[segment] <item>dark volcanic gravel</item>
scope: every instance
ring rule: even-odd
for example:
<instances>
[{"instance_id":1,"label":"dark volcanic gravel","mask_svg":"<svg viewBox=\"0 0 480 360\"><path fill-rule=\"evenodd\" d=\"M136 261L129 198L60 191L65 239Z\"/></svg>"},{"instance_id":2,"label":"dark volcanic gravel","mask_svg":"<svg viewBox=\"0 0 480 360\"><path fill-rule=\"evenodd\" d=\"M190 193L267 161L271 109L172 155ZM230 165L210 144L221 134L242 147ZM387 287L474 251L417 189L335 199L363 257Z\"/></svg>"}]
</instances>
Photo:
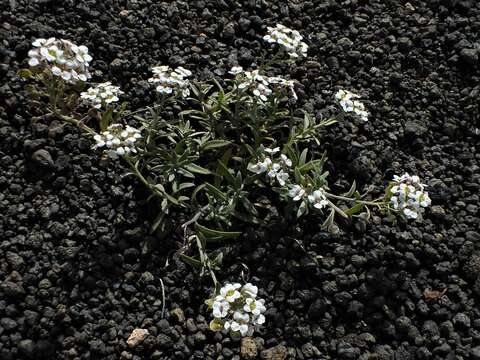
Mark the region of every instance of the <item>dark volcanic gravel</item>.
<instances>
[{"instance_id":1,"label":"dark volcanic gravel","mask_svg":"<svg viewBox=\"0 0 480 360\"><path fill-rule=\"evenodd\" d=\"M199 78L222 72L238 63L248 68L264 46L261 40L267 25L283 24L302 31L310 47L308 60L283 70L302 83L299 93L309 109L319 115L334 104L332 96L337 86L364 94L372 117L365 126L337 125L330 130L325 146L330 155L330 170L340 185L355 178L380 190L391 176L406 171L420 175L428 183L433 205L423 222L391 224L376 216L370 224L355 222L335 238L318 230L318 224L309 224L287 238L279 230L245 234L244 239L229 246L220 280L235 281L243 269L240 260L250 267L249 279L261 287L261 296L267 299L267 323L254 339L261 359L453 359L480 359L480 308L479 131L480 2L473 0L433 0L429 1L365 0L328 1L196 0L186 1L126 0L1 0L0 11L0 359L239 359L240 343L207 330L209 317L203 302L212 290L208 277L200 283L192 269L173 256L165 268L166 256L176 247L173 240L158 242L147 234L153 211L145 203L145 193L119 164L104 164L75 127L39 123L31 125L24 85L15 74L25 63L32 39L57 35L91 48L95 80L111 80L123 86L132 109L153 100L153 91L146 85L150 67L161 63L186 66ZM150 334L143 343L130 350L125 342L134 328L147 328ZM167 296L165 315L162 319L161 279ZM434 300L428 291L446 292Z\"/></svg>"}]
</instances>

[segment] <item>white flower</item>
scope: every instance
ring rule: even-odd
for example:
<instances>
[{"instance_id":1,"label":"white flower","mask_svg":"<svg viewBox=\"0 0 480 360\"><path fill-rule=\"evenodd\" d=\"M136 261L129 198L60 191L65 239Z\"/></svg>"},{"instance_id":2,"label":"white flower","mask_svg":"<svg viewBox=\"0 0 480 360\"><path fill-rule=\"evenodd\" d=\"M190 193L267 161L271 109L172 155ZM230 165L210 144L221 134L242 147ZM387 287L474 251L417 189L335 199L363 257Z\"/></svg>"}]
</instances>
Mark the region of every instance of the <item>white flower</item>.
<instances>
[{"instance_id":1,"label":"white flower","mask_svg":"<svg viewBox=\"0 0 480 360\"><path fill-rule=\"evenodd\" d=\"M254 318L252 320L255 326L256 325L261 325L265 323L265 316L262 314L258 314L260 315L254 316Z\"/></svg>"},{"instance_id":2,"label":"white flower","mask_svg":"<svg viewBox=\"0 0 480 360\"><path fill-rule=\"evenodd\" d=\"M304 188L302 186L298 185L294 185L289 191L289 196L293 198L294 201L298 201L302 199L305 196L306 192Z\"/></svg>"},{"instance_id":3,"label":"white flower","mask_svg":"<svg viewBox=\"0 0 480 360\"><path fill-rule=\"evenodd\" d=\"M286 155L282 154L280 156L280 164L284 167L290 167L292 166L292 162Z\"/></svg>"},{"instance_id":4,"label":"white flower","mask_svg":"<svg viewBox=\"0 0 480 360\"><path fill-rule=\"evenodd\" d=\"M326 199L325 192L324 190L320 188L319 190L315 190L311 195L308 195L308 199L311 204L317 209L321 209L329 204L328 200Z\"/></svg>"},{"instance_id":5,"label":"white flower","mask_svg":"<svg viewBox=\"0 0 480 360\"><path fill-rule=\"evenodd\" d=\"M394 209L399 211L408 219L417 219L422 211L423 213L423 208L427 207L431 205L431 200L428 194L425 190L425 185L421 183L419 177L415 175L411 176L407 173L400 176L395 175L390 189L391 195L389 200L393 208Z\"/></svg>"},{"instance_id":6,"label":"white flower","mask_svg":"<svg viewBox=\"0 0 480 360\"><path fill-rule=\"evenodd\" d=\"M30 58L28 63L30 67L34 67L39 65L40 63L39 59L37 57L33 57L31 58Z\"/></svg>"},{"instance_id":7,"label":"white flower","mask_svg":"<svg viewBox=\"0 0 480 360\"><path fill-rule=\"evenodd\" d=\"M416 219L418 217L418 213L408 208L404 208L403 211L404 215L409 219Z\"/></svg>"},{"instance_id":8,"label":"white flower","mask_svg":"<svg viewBox=\"0 0 480 360\"><path fill-rule=\"evenodd\" d=\"M286 171L292 164L291 160L287 158L284 154L281 154L279 162L274 162L270 157L266 157L263 161L259 161L255 164L250 163L247 167L248 170L257 174L267 173L265 174L270 182L277 180L280 186L284 186L289 176L288 172ZM271 155L278 153L281 150L277 147L272 149L270 148L263 148L263 151Z\"/></svg>"},{"instance_id":9,"label":"white flower","mask_svg":"<svg viewBox=\"0 0 480 360\"><path fill-rule=\"evenodd\" d=\"M255 164L249 164L248 166L248 170L257 174L260 174L268 171L272 164L272 160L271 159L267 157L262 161L260 161Z\"/></svg>"},{"instance_id":10,"label":"white flower","mask_svg":"<svg viewBox=\"0 0 480 360\"><path fill-rule=\"evenodd\" d=\"M190 82L186 78L191 76L192 72L180 66L173 70L168 66L162 65L164 66L157 66L152 68L153 77L149 78L148 81L157 85L156 87L156 91L163 94L171 94L178 89L178 93L185 97L189 96L190 92L189 88Z\"/></svg>"},{"instance_id":11,"label":"white flower","mask_svg":"<svg viewBox=\"0 0 480 360\"><path fill-rule=\"evenodd\" d=\"M248 334L249 328L247 324L241 324L235 321L230 321L232 322L226 322L225 324L225 328L226 330L230 330L234 332L238 332L242 335L240 336L245 336Z\"/></svg>"},{"instance_id":12,"label":"white flower","mask_svg":"<svg viewBox=\"0 0 480 360\"><path fill-rule=\"evenodd\" d=\"M266 311L265 302L263 299L256 299L258 288L249 282L243 286L237 283L233 284L227 283L221 288L219 293L214 299L210 299L212 306L212 314L214 318L211 323L210 328L215 331L222 329L229 331L241 336L252 336L254 331L257 326L262 325L265 321L265 317L261 314Z\"/></svg>"},{"instance_id":13,"label":"white flower","mask_svg":"<svg viewBox=\"0 0 480 360\"><path fill-rule=\"evenodd\" d=\"M347 90L340 90L335 94L335 99L338 100L340 105L344 112L349 113L347 112L352 112L356 114L362 121L367 122L369 114L365 109L364 104L357 100L360 96L351 92Z\"/></svg>"},{"instance_id":14,"label":"white flower","mask_svg":"<svg viewBox=\"0 0 480 360\"><path fill-rule=\"evenodd\" d=\"M94 87L90 87L87 91L80 94L81 98L88 101L96 108L106 107L109 104L119 101L119 95L123 94L123 93L118 86L114 86L109 82L104 82L106 83L101 83Z\"/></svg>"},{"instance_id":15,"label":"white flower","mask_svg":"<svg viewBox=\"0 0 480 360\"><path fill-rule=\"evenodd\" d=\"M239 291L238 290L241 286L240 284L236 283L234 284L228 284L221 288L220 291L220 296L221 296L228 302L235 302L241 295Z\"/></svg>"},{"instance_id":16,"label":"white flower","mask_svg":"<svg viewBox=\"0 0 480 360\"><path fill-rule=\"evenodd\" d=\"M233 315L234 320L240 323L248 323L250 319L249 315L240 311L235 311Z\"/></svg>"},{"instance_id":17,"label":"white flower","mask_svg":"<svg viewBox=\"0 0 480 360\"><path fill-rule=\"evenodd\" d=\"M282 170L280 170L275 173L275 176L278 182L281 186L285 186L287 180L289 176L290 175Z\"/></svg>"},{"instance_id":18,"label":"white flower","mask_svg":"<svg viewBox=\"0 0 480 360\"><path fill-rule=\"evenodd\" d=\"M264 300L262 299L257 300L250 298L245 299L245 304L243 310L248 313L252 313L253 315L257 316L264 312L266 309L264 305Z\"/></svg>"},{"instance_id":19,"label":"white flower","mask_svg":"<svg viewBox=\"0 0 480 360\"><path fill-rule=\"evenodd\" d=\"M243 67L241 66L233 66L229 72L231 74L235 76L242 73L243 71Z\"/></svg>"},{"instance_id":20,"label":"white flower","mask_svg":"<svg viewBox=\"0 0 480 360\"><path fill-rule=\"evenodd\" d=\"M264 148L264 152L269 153L267 154L273 155L280 151L280 148L278 147L276 147L272 149L270 148Z\"/></svg>"},{"instance_id":21,"label":"white flower","mask_svg":"<svg viewBox=\"0 0 480 360\"><path fill-rule=\"evenodd\" d=\"M308 48L308 45L302 41L303 37L298 31L290 29L278 23L275 28L267 27L268 32L269 33L262 38L269 43L276 43L282 46L290 56L296 58L300 56L306 56Z\"/></svg>"},{"instance_id":22,"label":"white flower","mask_svg":"<svg viewBox=\"0 0 480 360\"><path fill-rule=\"evenodd\" d=\"M242 288L241 292L246 296L253 298L256 298L258 291L258 287L250 283L246 283Z\"/></svg>"},{"instance_id":23,"label":"white flower","mask_svg":"<svg viewBox=\"0 0 480 360\"><path fill-rule=\"evenodd\" d=\"M217 318L224 318L228 313L229 308L230 310L230 306L228 302L222 299L224 298L220 297L220 299L215 301L212 306L213 310L213 316Z\"/></svg>"},{"instance_id":24,"label":"white flower","mask_svg":"<svg viewBox=\"0 0 480 360\"><path fill-rule=\"evenodd\" d=\"M52 38L46 39L40 38L32 42L34 49L30 50L28 54L29 58L29 66L39 68L44 71L50 72L53 76L60 77L67 82L73 84L79 81L86 81L90 76L88 69L89 63L92 59L88 52L88 48L84 46L78 46L67 40Z\"/></svg>"},{"instance_id":25,"label":"white flower","mask_svg":"<svg viewBox=\"0 0 480 360\"><path fill-rule=\"evenodd\" d=\"M275 88L286 88L291 91L292 94L295 100L299 99L298 98L294 88L295 82L292 80L286 80L280 77L268 77L267 80L269 84L274 85Z\"/></svg>"},{"instance_id":26,"label":"white flower","mask_svg":"<svg viewBox=\"0 0 480 360\"><path fill-rule=\"evenodd\" d=\"M112 158L115 159L121 156L132 153L138 153L134 143L137 139L141 138L140 130L134 128L128 125L125 127L120 124L112 124L105 131L100 134L97 134L93 137L96 143L94 148L105 148L105 152Z\"/></svg>"}]
</instances>

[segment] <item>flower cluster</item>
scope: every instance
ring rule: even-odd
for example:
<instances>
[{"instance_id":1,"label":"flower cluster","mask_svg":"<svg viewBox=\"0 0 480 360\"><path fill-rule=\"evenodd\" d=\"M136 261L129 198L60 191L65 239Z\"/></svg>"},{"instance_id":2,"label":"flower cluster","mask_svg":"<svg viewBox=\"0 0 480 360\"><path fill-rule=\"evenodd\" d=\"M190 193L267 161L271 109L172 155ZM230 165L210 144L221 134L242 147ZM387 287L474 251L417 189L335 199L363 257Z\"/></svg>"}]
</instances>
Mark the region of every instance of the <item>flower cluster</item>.
<instances>
[{"instance_id":1,"label":"flower cluster","mask_svg":"<svg viewBox=\"0 0 480 360\"><path fill-rule=\"evenodd\" d=\"M233 66L229 72L231 74L235 76L238 83L238 88L241 90L248 90L261 101L263 102L267 101L268 97L276 90L288 89L296 101L297 97L294 87L295 82L292 80L287 80L280 77L270 77L259 74L259 70L246 71L245 72L241 66Z\"/></svg>"},{"instance_id":2,"label":"flower cluster","mask_svg":"<svg viewBox=\"0 0 480 360\"><path fill-rule=\"evenodd\" d=\"M94 139L96 142L94 148L106 148L106 152L111 159L115 159L126 154L135 153L137 152L135 145L136 141L142 137L139 130L128 125L124 126L121 124L112 124L103 133L94 135Z\"/></svg>"},{"instance_id":3,"label":"flower cluster","mask_svg":"<svg viewBox=\"0 0 480 360\"><path fill-rule=\"evenodd\" d=\"M284 26L280 24L277 24L276 27L267 27L268 34L263 37L264 40L270 43L276 43L285 48L290 57L296 58L300 56L306 57L308 46L306 43L302 41L303 37L297 30L293 30Z\"/></svg>"},{"instance_id":4,"label":"flower cluster","mask_svg":"<svg viewBox=\"0 0 480 360\"><path fill-rule=\"evenodd\" d=\"M289 191L289 196L295 201L306 201L312 206L317 209L322 209L330 203L327 199L325 194L325 190L322 188L313 191L309 191L309 190L299 185L294 185Z\"/></svg>"},{"instance_id":5,"label":"flower cluster","mask_svg":"<svg viewBox=\"0 0 480 360\"><path fill-rule=\"evenodd\" d=\"M152 68L153 77L148 79L148 81L155 84L157 92L163 94L172 94L174 90L178 90L184 98L190 95L189 82L186 78L192 76L192 72L180 66L173 70L168 66L158 66Z\"/></svg>"},{"instance_id":6,"label":"flower cluster","mask_svg":"<svg viewBox=\"0 0 480 360\"><path fill-rule=\"evenodd\" d=\"M252 336L256 326L261 325L265 322L265 317L263 314L266 309L263 299L257 298L258 288L250 283L248 283L242 286L238 283L230 284L228 283L220 289L219 295L207 301L212 309L213 319L210 324L210 329L216 331L226 330L230 332L232 336Z\"/></svg>"},{"instance_id":7,"label":"flower cluster","mask_svg":"<svg viewBox=\"0 0 480 360\"><path fill-rule=\"evenodd\" d=\"M363 103L357 100L360 96L349 91L345 90L339 90L334 97L338 100L340 105L344 112L349 113L347 112L352 112L356 114L364 122L368 121L369 113L365 109L365 107Z\"/></svg>"},{"instance_id":8,"label":"flower cluster","mask_svg":"<svg viewBox=\"0 0 480 360\"><path fill-rule=\"evenodd\" d=\"M403 176L395 176L390 188L391 195L390 202L395 210L397 210L403 214L407 219L414 219L418 218L419 214L423 212L425 208L432 204L428 194L425 190L425 185L421 183L419 177L415 175L411 176L406 172Z\"/></svg>"},{"instance_id":9,"label":"flower cluster","mask_svg":"<svg viewBox=\"0 0 480 360\"><path fill-rule=\"evenodd\" d=\"M119 95L123 94L119 87L111 85L111 82L104 82L106 83L101 83L94 87L90 87L87 91L80 94L81 98L86 100L90 102L95 108L100 109L101 107L105 107L114 102L119 101Z\"/></svg>"},{"instance_id":10,"label":"flower cluster","mask_svg":"<svg viewBox=\"0 0 480 360\"><path fill-rule=\"evenodd\" d=\"M79 81L85 82L90 76L88 69L89 64L92 59L88 52L88 48L82 45L78 46L67 40L53 38L45 39L41 38L36 40L31 44L35 47L28 53L30 59L28 63L31 67L49 71L53 76L60 77L64 80L70 83L75 83Z\"/></svg>"},{"instance_id":11,"label":"flower cluster","mask_svg":"<svg viewBox=\"0 0 480 360\"><path fill-rule=\"evenodd\" d=\"M253 164L252 163L248 164L248 170L256 174L261 174L265 173L270 183L271 183L275 180L277 180L280 186L284 186L289 176L288 171L292 165L292 161L284 154L280 154L280 156L277 160L272 159L274 155L280 152L280 147L272 148L264 148L263 150L266 155L260 160L257 163Z\"/></svg>"}]
</instances>

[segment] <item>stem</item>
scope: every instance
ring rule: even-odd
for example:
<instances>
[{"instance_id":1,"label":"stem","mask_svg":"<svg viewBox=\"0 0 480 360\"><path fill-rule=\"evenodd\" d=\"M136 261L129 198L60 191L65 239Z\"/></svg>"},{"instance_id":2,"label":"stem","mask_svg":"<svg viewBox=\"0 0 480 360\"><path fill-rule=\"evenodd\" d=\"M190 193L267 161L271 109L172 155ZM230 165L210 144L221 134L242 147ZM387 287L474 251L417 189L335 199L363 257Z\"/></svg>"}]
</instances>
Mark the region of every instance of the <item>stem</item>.
<instances>
[{"instance_id":1,"label":"stem","mask_svg":"<svg viewBox=\"0 0 480 360\"><path fill-rule=\"evenodd\" d=\"M156 196L163 198L163 194L161 191L150 184L141 173L135 165L131 160L132 159L128 156L124 156L124 158L136 177Z\"/></svg>"},{"instance_id":2,"label":"stem","mask_svg":"<svg viewBox=\"0 0 480 360\"><path fill-rule=\"evenodd\" d=\"M380 206L385 203L384 202L382 198L377 199L372 201L367 201L361 200L354 198L345 197L345 196L336 195L326 192L326 196L334 199L352 202L358 203L366 205L376 206Z\"/></svg>"},{"instance_id":3,"label":"stem","mask_svg":"<svg viewBox=\"0 0 480 360\"><path fill-rule=\"evenodd\" d=\"M150 109L154 109L161 108L165 105L166 101L166 96L162 95L161 97L160 95L160 103L152 106L150 106L126 113L118 117L118 119L122 119L126 117L134 115L139 113L144 112Z\"/></svg>"},{"instance_id":4,"label":"stem","mask_svg":"<svg viewBox=\"0 0 480 360\"><path fill-rule=\"evenodd\" d=\"M278 62L283 54L283 50L279 50L272 58L265 63L259 66L258 70L260 72L264 70L274 64Z\"/></svg>"},{"instance_id":5,"label":"stem","mask_svg":"<svg viewBox=\"0 0 480 360\"><path fill-rule=\"evenodd\" d=\"M59 115L63 120L74 125L75 125L81 129L86 132L90 135L95 135L97 134L96 131L84 124L83 121L79 120L76 119L70 116L64 115Z\"/></svg>"}]
</instances>

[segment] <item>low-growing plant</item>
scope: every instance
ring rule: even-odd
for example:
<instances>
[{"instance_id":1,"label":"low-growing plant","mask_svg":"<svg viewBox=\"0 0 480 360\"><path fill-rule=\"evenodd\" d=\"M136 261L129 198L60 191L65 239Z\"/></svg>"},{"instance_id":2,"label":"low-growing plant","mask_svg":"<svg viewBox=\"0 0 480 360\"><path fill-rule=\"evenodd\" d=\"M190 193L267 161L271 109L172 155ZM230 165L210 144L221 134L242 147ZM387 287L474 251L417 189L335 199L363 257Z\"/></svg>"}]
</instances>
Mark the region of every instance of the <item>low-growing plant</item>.
<instances>
[{"instance_id":1,"label":"low-growing plant","mask_svg":"<svg viewBox=\"0 0 480 360\"><path fill-rule=\"evenodd\" d=\"M280 25L269 29L264 41L278 46L278 53L258 68L246 70L239 66L232 67L227 78L192 81L192 72L182 67L154 66L150 80L158 95L158 101L148 108L126 112L126 103L117 105L124 92L109 82L96 85L84 91L85 82L90 78L89 64L92 59L85 46L78 46L67 40L38 39L33 42L34 48L30 53L30 69L19 72L23 77L36 79L28 87L34 101L49 98L49 111L35 119L58 118L77 125L95 140L94 148L103 150L112 160L121 157L141 183L149 190L159 206L159 214L152 224L152 231L164 236L173 231L181 234L183 241L181 257L188 263L211 275L216 285L215 271L221 266L222 253L218 248L210 252L208 244L239 237L247 226L265 227L275 221L289 223L306 216L320 220L323 229L333 232L339 231L334 219L356 216L368 218L372 208L385 213L395 212L407 218L415 218L431 202L418 177L405 175L394 179L383 197L372 200L357 190L355 181L347 192L336 195L329 186L328 173L325 169L326 155L317 151L324 129L340 121L348 121L350 114L364 123L370 117L358 95L342 89L334 95L339 104L339 112L328 119L318 118L301 109L297 103L296 80L272 75L275 63L296 61L307 55L308 47L299 33ZM199 255L191 255L191 245L196 245ZM140 123L139 129L129 125L126 121ZM88 111L80 111L86 105L91 107Z\"/></svg>"},{"instance_id":2,"label":"low-growing plant","mask_svg":"<svg viewBox=\"0 0 480 360\"><path fill-rule=\"evenodd\" d=\"M250 283L243 285L236 283L226 283L223 287L219 288L218 292L214 297L207 299L205 303L212 311L213 320L209 323L211 331L227 331L232 338L239 337L252 336L253 332L257 328L265 323L265 317L263 314L266 309L264 299L257 298L258 290L257 286Z\"/></svg>"}]
</instances>

